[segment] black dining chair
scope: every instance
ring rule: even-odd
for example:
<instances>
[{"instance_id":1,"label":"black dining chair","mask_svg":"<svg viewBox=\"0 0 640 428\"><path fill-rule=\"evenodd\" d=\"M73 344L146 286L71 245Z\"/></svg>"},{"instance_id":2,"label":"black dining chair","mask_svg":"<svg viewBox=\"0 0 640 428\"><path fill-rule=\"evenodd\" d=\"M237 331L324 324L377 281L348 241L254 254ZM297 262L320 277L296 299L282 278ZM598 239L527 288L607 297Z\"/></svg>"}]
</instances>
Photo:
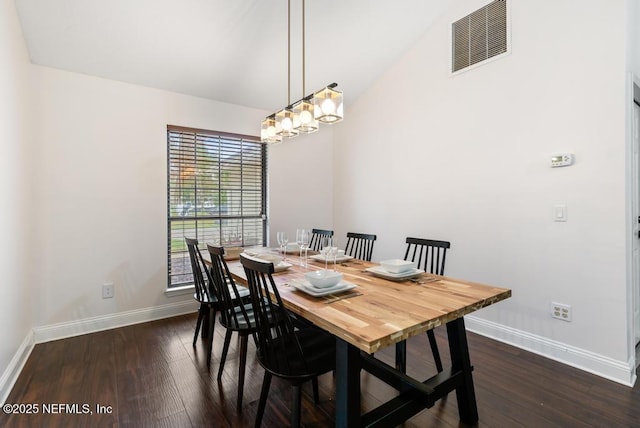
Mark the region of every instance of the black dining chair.
<instances>
[{"instance_id":1,"label":"black dining chair","mask_svg":"<svg viewBox=\"0 0 640 428\"><path fill-rule=\"evenodd\" d=\"M407 246L404 258L404 260L409 260L417 263L417 268L436 275L444 275L447 250L449 250L451 245L448 241L435 240L419 238L407 237L406 242ZM443 372L443 367L435 335L433 329L427 331L427 335L434 359L435 364L438 372ZM403 371L406 371L406 342L404 341L396 344L396 367Z\"/></svg>"},{"instance_id":2,"label":"black dining chair","mask_svg":"<svg viewBox=\"0 0 640 428\"><path fill-rule=\"evenodd\" d=\"M214 329L215 327L215 316L220 307L219 302L215 295L209 287L210 280L210 276L198 247L198 240L184 237L187 246L190 258L195 290L194 299L200 303L193 342L195 348L199 331L202 327L203 339L206 334L208 341L207 365L210 365Z\"/></svg>"},{"instance_id":3,"label":"black dining chair","mask_svg":"<svg viewBox=\"0 0 640 428\"><path fill-rule=\"evenodd\" d=\"M211 259L211 275L216 296L220 304L220 324L226 328L226 332L217 378L221 380L230 343L233 332L237 332L240 340L240 349L238 375L237 410L240 411L242 407L243 392L248 342L248 337L255 334L256 324L252 306L248 298L244 299L248 292L247 288L236 285L224 258L225 248L206 245ZM247 293L240 292L247 289Z\"/></svg>"},{"instance_id":4,"label":"black dining chair","mask_svg":"<svg viewBox=\"0 0 640 428\"><path fill-rule=\"evenodd\" d=\"M254 427L260 427L272 378L276 376L290 383L293 388L293 394L291 414L291 427L299 427L301 420L301 385L311 379L313 386L314 403L318 403L319 399L317 376L335 370L335 337L320 329L312 327L304 328L296 328L293 321L285 307L272 276L274 269L273 263L266 263L240 255L240 259L246 274L257 328L256 333L258 344L258 360L265 371ZM274 317L277 321L273 322Z\"/></svg>"},{"instance_id":5,"label":"black dining chair","mask_svg":"<svg viewBox=\"0 0 640 428\"><path fill-rule=\"evenodd\" d=\"M327 237L333 237L334 232L331 230L316 229L312 229L310 241L309 246L309 250L314 251L320 251L322 243L322 238Z\"/></svg>"},{"instance_id":6,"label":"black dining chair","mask_svg":"<svg viewBox=\"0 0 640 428\"><path fill-rule=\"evenodd\" d=\"M377 237L375 234L368 234L349 232L347 234L347 241L345 249L345 254L364 261L371 261L374 244Z\"/></svg>"}]
</instances>

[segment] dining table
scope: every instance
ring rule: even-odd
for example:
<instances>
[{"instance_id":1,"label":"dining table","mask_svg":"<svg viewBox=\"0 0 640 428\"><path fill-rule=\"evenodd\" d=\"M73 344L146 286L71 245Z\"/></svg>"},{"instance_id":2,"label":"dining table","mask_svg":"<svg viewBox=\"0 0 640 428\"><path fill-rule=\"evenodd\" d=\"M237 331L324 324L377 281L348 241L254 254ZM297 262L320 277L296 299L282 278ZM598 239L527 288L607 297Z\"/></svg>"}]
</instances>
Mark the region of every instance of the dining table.
<instances>
[{"instance_id":1,"label":"dining table","mask_svg":"<svg viewBox=\"0 0 640 428\"><path fill-rule=\"evenodd\" d=\"M479 418L476 403L471 364L464 321L464 316L511 297L510 289L444 276L435 275L420 271L405 280L379 272L380 264L344 257L342 263L325 263L320 257L304 259L292 254L286 256L286 264L272 275L284 304L288 310L332 334L336 339L336 404L335 427L385 427L396 426L455 391L460 421L467 424L476 424ZM375 358L374 353L383 348L391 346L442 325L446 326L451 361L448 367L426 380L414 379L399 369ZM360 374L363 369L398 390L398 396L361 415L361 394ZM348 290L322 295L312 295L305 291L305 273L326 268L342 273L344 282L350 285ZM226 261L235 282L246 285L246 275L239 259ZM260 258L268 249L249 252L255 258ZM273 261L273 254L265 259Z\"/></svg>"}]
</instances>

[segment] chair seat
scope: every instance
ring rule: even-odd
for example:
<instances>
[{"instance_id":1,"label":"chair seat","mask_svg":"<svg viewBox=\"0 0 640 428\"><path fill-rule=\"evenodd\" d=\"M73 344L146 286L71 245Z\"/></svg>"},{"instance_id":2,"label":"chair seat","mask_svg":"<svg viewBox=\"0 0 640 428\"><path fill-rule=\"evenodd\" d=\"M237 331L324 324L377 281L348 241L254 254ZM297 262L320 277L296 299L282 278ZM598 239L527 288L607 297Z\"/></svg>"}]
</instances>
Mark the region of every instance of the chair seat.
<instances>
[{"instance_id":1,"label":"chair seat","mask_svg":"<svg viewBox=\"0 0 640 428\"><path fill-rule=\"evenodd\" d=\"M236 285L238 292L238 297L243 298L244 298L249 296L249 289L246 287L240 285ZM231 297L235 296L231 283L230 285L229 283L228 287Z\"/></svg>"},{"instance_id":2,"label":"chair seat","mask_svg":"<svg viewBox=\"0 0 640 428\"><path fill-rule=\"evenodd\" d=\"M325 373L334 369L335 365L335 337L317 328L307 328L300 330L296 330L292 335L296 336L306 360L301 360L296 349L295 338L285 336L278 338L267 354L259 353L259 360L262 366L273 375L286 379L304 381L315 377L320 373Z\"/></svg>"},{"instance_id":3,"label":"chair seat","mask_svg":"<svg viewBox=\"0 0 640 428\"><path fill-rule=\"evenodd\" d=\"M193 294L194 299L200 303L211 303L213 304L218 303L218 299L214 296L208 297L207 295L203 295L199 300L197 292ZM241 286L237 286L239 298L245 298L249 296L249 289L245 287ZM230 284L229 289L232 294L233 291ZM246 306L250 308L250 305Z\"/></svg>"},{"instance_id":4,"label":"chair seat","mask_svg":"<svg viewBox=\"0 0 640 428\"><path fill-rule=\"evenodd\" d=\"M255 329L255 317L252 306L249 302L245 304L236 306L233 308L236 316L228 316L226 317L221 314L219 319L221 324L226 328L232 330L251 330ZM243 308L247 316L248 320L245 318L242 310Z\"/></svg>"},{"instance_id":5,"label":"chair seat","mask_svg":"<svg viewBox=\"0 0 640 428\"><path fill-rule=\"evenodd\" d=\"M256 327L255 315L251 303L246 303L241 306L239 305L234 307L235 316L229 316L227 322L222 314L220 316L220 323L226 328L232 330L250 330L251 334ZM272 314L269 314L269 320L271 323L275 323ZM248 319L248 323L243 313L243 307Z\"/></svg>"},{"instance_id":6,"label":"chair seat","mask_svg":"<svg viewBox=\"0 0 640 428\"><path fill-rule=\"evenodd\" d=\"M197 293L194 293L193 298L197 301L202 304L214 304L218 302L218 301L214 296L210 297L206 295L202 295L200 299Z\"/></svg>"}]
</instances>

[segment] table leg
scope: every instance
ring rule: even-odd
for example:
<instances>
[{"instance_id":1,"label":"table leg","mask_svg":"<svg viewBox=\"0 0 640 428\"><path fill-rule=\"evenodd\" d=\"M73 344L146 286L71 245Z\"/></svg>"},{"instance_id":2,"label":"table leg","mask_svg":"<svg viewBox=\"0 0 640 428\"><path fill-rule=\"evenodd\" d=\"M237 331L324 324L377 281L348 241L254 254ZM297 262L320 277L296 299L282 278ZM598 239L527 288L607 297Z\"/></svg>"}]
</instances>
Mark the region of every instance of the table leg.
<instances>
[{"instance_id":1,"label":"table leg","mask_svg":"<svg viewBox=\"0 0 640 428\"><path fill-rule=\"evenodd\" d=\"M452 370L454 373L461 369L463 376L463 380L461 385L456 389L456 393L458 404L459 415L461 422L469 424L475 424L478 420L478 414L472 375L472 369L468 349L464 320L462 317L450 322L446 324L452 364Z\"/></svg>"},{"instance_id":2,"label":"table leg","mask_svg":"<svg viewBox=\"0 0 640 428\"><path fill-rule=\"evenodd\" d=\"M406 341L402 341L395 344L395 353L396 369L402 372L402 373L406 373Z\"/></svg>"},{"instance_id":3,"label":"table leg","mask_svg":"<svg viewBox=\"0 0 640 428\"><path fill-rule=\"evenodd\" d=\"M355 427L360 426L360 372L361 368L360 357L360 350L340 338L336 338L336 421L335 426L340 428Z\"/></svg>"}]
</instances>

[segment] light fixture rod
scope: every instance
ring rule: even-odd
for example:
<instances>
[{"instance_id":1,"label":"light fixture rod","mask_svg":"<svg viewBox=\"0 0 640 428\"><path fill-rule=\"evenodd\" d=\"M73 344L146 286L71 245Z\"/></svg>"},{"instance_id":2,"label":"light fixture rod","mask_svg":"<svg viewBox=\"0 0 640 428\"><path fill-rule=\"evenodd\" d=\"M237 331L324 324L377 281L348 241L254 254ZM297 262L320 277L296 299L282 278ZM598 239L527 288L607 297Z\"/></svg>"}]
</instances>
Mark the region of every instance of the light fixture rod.
<instances>
[{"instance_id":1,"label":"light fixture rod","mask_svg":"<svg viewBox=\"0 0 640 428\"><path fill-rule=\"evenodd\" d=\"M290 43L291 35L291 0L288 0L288 34L287 39L288 37L288 66L287 64L288 70L288 104L291 104L291 92L290 88L291 84L291 41Z\"/></svg>"},{"instance_id":2,"label":"light fixture rod","mask_svg":"<svg viewBox=\"0 0 640 428\"><path fill-rule=\"evenodd\" d=\"M302 93L304 97L305 91L305 58L306 57L305 52L305 0L302 0Z\"/></svg>"}]
</instances>

